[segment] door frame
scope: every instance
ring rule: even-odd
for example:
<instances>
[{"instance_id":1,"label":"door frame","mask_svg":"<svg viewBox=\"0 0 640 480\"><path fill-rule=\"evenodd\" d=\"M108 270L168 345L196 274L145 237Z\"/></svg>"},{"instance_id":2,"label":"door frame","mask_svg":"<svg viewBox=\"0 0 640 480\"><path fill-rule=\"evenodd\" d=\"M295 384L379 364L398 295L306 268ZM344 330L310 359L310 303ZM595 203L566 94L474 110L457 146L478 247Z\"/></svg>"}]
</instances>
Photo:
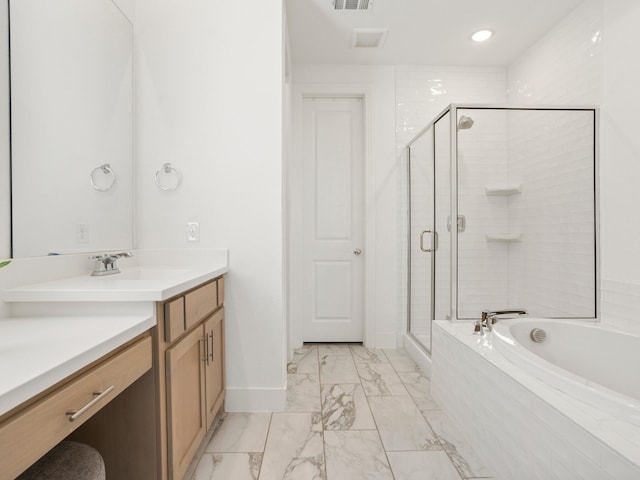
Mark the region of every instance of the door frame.
<instances>
[{"instance_id":1,"label":"door frame","mask_svg":"<svg viewBox=\"0 0 640 480\"><path fill-rule=\"evenodd\" d=\"M285 220L287 236L285 241L286 249L285 253L287 269L285 273L285 287L288 299L287 306L289 322L289 335L288 356L292 359L294 349L303 345L303 307L298 289L301 288L303 275L303 256L302 247L303 238L302 183L302 162L297 160L302 158L302 118L303 98L357 98L362 100L363 136L363 159L364 171L363 192L364 209L363 214L364 230L363 250L364 254L363 277L363 341L366 346L375 347L375 309L372 301L375 296L375 199L374 195L375 173L371 160L371 116L372 90L370 86L365 84L295 84L293 88L292 101L292 154L285 162Z\"/></svg>"}]
</instances>

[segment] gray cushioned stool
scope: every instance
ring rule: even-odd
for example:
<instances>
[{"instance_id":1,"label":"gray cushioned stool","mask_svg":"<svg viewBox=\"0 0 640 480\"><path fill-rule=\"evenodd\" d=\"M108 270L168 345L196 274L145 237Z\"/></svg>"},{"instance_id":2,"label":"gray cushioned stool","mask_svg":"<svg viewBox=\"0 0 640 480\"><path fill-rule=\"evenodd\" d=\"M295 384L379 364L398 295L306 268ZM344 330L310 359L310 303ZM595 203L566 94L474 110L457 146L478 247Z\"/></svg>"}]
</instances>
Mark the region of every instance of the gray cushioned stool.
<instances>
[{"instance_id":1,"label":"gray cushioned stool","mask_svg":"<svg viewBox=\"0 0 640 480\"><path fill-rule=\"evenodd\" d=\"M45 455L20 476L17 480L105 480L105 465L100 453L95 449L85 444L69 441L63 441Z\"/></svg>"}]
</instances>

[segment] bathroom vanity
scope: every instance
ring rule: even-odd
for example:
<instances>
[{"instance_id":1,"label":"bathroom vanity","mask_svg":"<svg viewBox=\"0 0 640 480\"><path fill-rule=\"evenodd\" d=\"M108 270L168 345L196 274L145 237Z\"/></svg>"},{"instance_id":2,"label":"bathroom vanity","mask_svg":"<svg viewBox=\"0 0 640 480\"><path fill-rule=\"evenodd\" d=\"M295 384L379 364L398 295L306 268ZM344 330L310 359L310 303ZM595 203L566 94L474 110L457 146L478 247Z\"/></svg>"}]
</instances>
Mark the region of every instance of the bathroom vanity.
<instances>
[{"instance_id":1,"label":"bathroom vanity","mask_svg":"<svg viewBox=\"0 0 640 480\"><path fill-rule=\"evenodd\" d=\"M3 320L1 328L4 334L1 358L3 363L0 427L0 479L13 479L68 435L78 429L97 412L152 368L151 318L137 317L113 319L112 328L100 328L97 322L105 322L104 318L85 318L82 325L75 317L55 319L58 328L63 328L76 343L82 341L86 347L75 348L50 329L52 319L28 319ZM120 346L121 340L135 335ZM54 381L50 387L42 387ZM136 333L141 330L147 330L140 334Z\"/></svg>"},{"instance_id":2,"label":"bathroom vanity","mask_svg":"<svg viewBox=\"0 0 640 480\"><path fill-rule=\"evenodd\" d=\"M224 338L224 275L227 271L226 251L202 256L195 253L168 256L166 251L136 253L119 274L109 277L90 277L86 275L19 286L4 290L3 299L16 309L16 318L0 319L0 480L13 479L64 438L86 443L96 448L104 458L108 479L138 478L145 479L182 479L215 418L223 409L225 393ZM164 265L157 268L157 258L162 258Z\"/></svg>"},{"instance_id":3,"label":"bathroom vanity","mask_svg":"<svg viewBox=\"0 0 640 480\"><path fill-rule=\"evenodd\" d=\"M161 444L161 455L168 468L168 478L181 480L214 419L223 406L225 389L224 372L224 279L220 277L158 305L158 325L156 333L156 366ZM163 472L162 478L167 478Z\"/></svg>"}]
</instances>

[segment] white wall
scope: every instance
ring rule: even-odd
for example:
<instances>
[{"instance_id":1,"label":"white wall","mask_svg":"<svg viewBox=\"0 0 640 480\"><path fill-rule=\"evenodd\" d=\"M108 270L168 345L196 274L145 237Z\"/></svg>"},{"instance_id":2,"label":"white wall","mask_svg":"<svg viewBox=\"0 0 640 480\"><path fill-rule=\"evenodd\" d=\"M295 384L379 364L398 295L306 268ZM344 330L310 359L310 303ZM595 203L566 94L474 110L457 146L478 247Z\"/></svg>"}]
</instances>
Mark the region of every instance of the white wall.
<instances>
[{"instance_id":1,"label":"white wall","mask_svg":"<svg viewBox=\"0 0 640 480\"><path fill-rule=\"evenodd\" d=\"M0 260L10 257L10 180L9 131L9 94L8 19L8 11L6 3L2 2L0 10Z\"/></svg>"},{"instance_id":2,"label":"white wall","mask_svg":"<svg viewBox=\"0 0 640 480\"><path fill-rule=\"evenodd\" d=\"M134 12L135 8L134 1L136 0L112 0L118 7L128 18L133 24L134 21Z\"/></svg>"},{"instance_id":3,"label":"white wall","mask_svg":"<svg viewBox=\"0 0 640 480\"><path fill-rule=\"evenodd\" d=\"M365 167L367 176L372 176L373 191L368 191L365 195L366 202L365 211L371 213L367 218L373 220L373 225L368 225L367 248L364 254L369 257L374 256L372 271L366 273L372 299L366 307L374 325L375 333L368 346L383 347L396 347L396 276L397 266L395 228L397 223L396 192L398 168L394 153L395 145L395 130L394 113L395 109L394 68L386 66L333 66L295 65L293 72L294 87L306 84L323 85L327 88L339 91L341 85L366 85L371 93L370 111L366 118L370 123L368 132L370 136L370 156Z\"/></svg>"},{"instance_id":4,"label":"white wall","mask_svg":"<svg viewBox=\"0 0 640 480\"><path fill-rule=\"evenodd\" d=\"M640 109L640 64L636 59L635 49L640 43L640 3L635 0L605 0L604 5L604 95L602 113L601 199L602 227L602 302L603 322L638 333L640 332L640 255L638 249L640 242L640 225L637 221L637 209L640 204L640 138L638 116Z\"/></svg>"},{"instance_id":5,"label":"white wall","mask_svg":"<svg viewBox=\"0 0 640 480\"><path fill-rule=\"evenodd\" d=\"M286 394L285 319L283 300L282 138L283 134L283 28L281 0L251 0L244 2L203 2L192 0L137 0L136 4L137 144L137 247L215 247L228 248L230 253L230 271L226 278L227 411L278 410L283 408ZM164 192L155 187L153 176L163 162L170 162L183 173L183 184L176 192ZM190 221L200 222L200 243L186 243L186 224Z\"/></svg>"},{"instance_id":6,"label":"white wall","mask_svg":"<svg viewBox=\"0 0 640 480\"><path fill-rule=\"evenodd\" d=\"M509 66L509 101L513 103L540 103L595 104L601 105L600 187L601 241L601 315L604 324L636 332L640 331L640 257L637 252L640 225L634 221L633 210L640 200L637 186L640 182L640 137L637 132L636 113L640 107L640 95L637 86L640 81L640 65L633 61L633 48L640 40L637 24L640 20L640 4L633 0L587 0L545 36Z\"/></svg>"},{"instance_id":7,"label":"white wall","mask_svg":"<svg viewBox=\"0 0 640 480\"><path fill-rule=\"evenodd\" d=\"M603 37L602 0L586 0L533 45L508 65L508 101L512 104L587 105L602 103L602 42Z\"/></svg>"}]
</instances>

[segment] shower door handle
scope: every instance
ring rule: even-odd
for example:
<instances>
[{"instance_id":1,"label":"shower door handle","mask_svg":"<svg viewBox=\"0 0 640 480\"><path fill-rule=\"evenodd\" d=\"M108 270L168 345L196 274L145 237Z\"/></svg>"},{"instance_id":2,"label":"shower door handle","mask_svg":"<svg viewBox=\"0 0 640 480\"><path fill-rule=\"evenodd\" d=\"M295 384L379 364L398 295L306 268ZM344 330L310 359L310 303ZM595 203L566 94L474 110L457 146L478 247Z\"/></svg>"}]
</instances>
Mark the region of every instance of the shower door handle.
<instances>
[{"instance_id":1,"label":"shower door handle","mask_svg":"<svg viewBox=\"0 0 640 480\"><path fill-rule=\"evenodd\" d=\"M420 250L424 252L431 252L434 250L432 249L425 249L424 246L424 235L428 233L428 234L432 234L433 232L429 230L425 230L420 233Z\"/></svg>"}]
</instances>

